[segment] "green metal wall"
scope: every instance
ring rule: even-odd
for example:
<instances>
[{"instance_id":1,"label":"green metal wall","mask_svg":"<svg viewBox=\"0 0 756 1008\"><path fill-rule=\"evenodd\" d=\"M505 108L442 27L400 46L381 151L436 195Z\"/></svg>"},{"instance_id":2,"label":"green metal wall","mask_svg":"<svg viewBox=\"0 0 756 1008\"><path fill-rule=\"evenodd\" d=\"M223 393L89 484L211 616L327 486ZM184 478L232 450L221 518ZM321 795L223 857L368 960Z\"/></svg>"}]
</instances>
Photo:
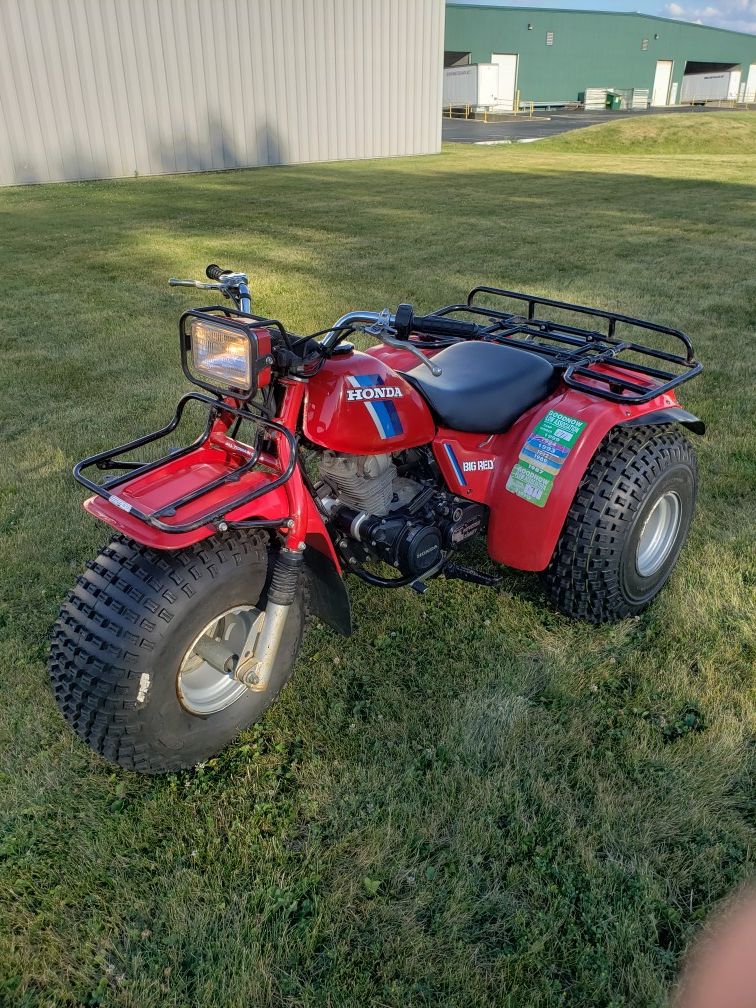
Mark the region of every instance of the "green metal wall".
<instances>
[{"instance_id":1,"label":"green metal wall","mask_svg":"<svg viewBox=\"0 0 756 1008\"><path fill-rule=\"evenodd\" d=\"M523 100L542 102L574 101L588 87L652 89L657 60L674 60L672 81L678 83L678 95L686 61L740 64L744 83L751 63L756 63L756 36L637 14L543 9L535 7L501 8L474 5L446 4L445 50L471 52L471 62L490 62L492 53L517 53L519 57L517 86ZM553 46L546 46L546 32L554 32ZM642 50L642 39L648 39L648 50Z\"/></svg>"}]
</instances>

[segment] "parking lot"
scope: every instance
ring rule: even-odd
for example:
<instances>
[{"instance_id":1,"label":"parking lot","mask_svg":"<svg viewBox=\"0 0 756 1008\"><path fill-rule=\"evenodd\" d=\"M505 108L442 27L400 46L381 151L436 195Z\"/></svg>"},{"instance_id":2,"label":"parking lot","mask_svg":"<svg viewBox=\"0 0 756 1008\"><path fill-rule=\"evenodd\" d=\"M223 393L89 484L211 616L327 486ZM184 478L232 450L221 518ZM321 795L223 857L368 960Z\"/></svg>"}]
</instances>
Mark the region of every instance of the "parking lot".
<instances>
[{"instance_id":1,"label":"parking lot","mask_svg":"<svg viewBox=\"0 0 756 1008\"><path fill-rule=\"evenodd\" d=\"M515 141L530 142L569 131L615 120L660 113L687 114L699 114L705 111L730 112L730 109L715 109L698 106L614 112L577 110L544 112L530 119L523 116L510 118L502 121L486 123L480 120L443 119L443 140L447 142L470 143L483 143Z\"/></svg>"}]
</instances>

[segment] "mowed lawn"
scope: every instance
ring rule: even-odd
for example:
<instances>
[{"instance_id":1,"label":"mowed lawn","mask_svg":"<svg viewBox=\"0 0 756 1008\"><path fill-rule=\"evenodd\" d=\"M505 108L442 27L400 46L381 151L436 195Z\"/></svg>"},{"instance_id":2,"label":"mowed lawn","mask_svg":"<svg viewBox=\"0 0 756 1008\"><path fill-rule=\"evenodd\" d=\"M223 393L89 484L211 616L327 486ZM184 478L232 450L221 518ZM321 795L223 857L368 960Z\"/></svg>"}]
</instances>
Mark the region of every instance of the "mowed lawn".
<instances>
[{"instance_id":1,"label":"mowed lawn","mask_svg":"<svg viewBox=\"0 0 756 1008\"><path fill-rule=\"evenodd\" d=\"M0 642L0 1004L20 1008L103 1005L124 1008L435 1006L516 1008L662 1006L686 949L712 910L749 877L753 786L747 754L754 727L755 514L756 114L642 118L524 147L452 147L432 157L0 190L0 417ZM350 579L356 632L349 641L313 626L290 686L264 720L215 761L176 777L145 779L115 770L88 751L65 726L53 703L45 669L48 632L67 588L109 535L80 509L84 494L69 475L75 459L166 422L184 385L178 362L176 324L180 310L203 299L165 286L168 276L198 276L211 260L248 269L259 309L302 332L326 325L347 310L413 302L419 311L457 300L481 281L644 315L690 332L706 370L680 397L710 428L697 442L702 491L692 536L669 587L643 617L600 629L572 622L547 609L537 578L509 572L502 591L435 581L426 595L381 592Z\"/></svg>"}]
</instances>

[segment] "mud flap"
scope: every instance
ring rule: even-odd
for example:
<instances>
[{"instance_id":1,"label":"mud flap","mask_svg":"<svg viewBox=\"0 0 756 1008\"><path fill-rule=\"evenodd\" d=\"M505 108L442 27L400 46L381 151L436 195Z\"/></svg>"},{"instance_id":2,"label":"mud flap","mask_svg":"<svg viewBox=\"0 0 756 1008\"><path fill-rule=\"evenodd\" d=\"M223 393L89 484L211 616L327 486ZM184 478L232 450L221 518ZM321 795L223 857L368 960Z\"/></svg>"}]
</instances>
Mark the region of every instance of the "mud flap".
<instances>
[{"instance_id":1,"label":"mud flap","mask_svg":"<svg viewBox=\"0 0 756 1008\"><path fill-rule=\"evenodd\" d=\"M305 572L310 609L319 619L337 632L345 636L351 636L351 610L349 596L345 585L330 558L312 547L306 546L304 554Z\"/></svg>"},{"instance_id":2,"label":"mud flap","mask_svg":"<svg viewBox=\"0 0 756 1008\"><path fill-rule=\"evenodd\" d=\"M620 424L624 427L660 425L672 423L677 423L698 435L704 435L706 429L704 421L680 407L670 407L637 416Z\"/></svg>"}]
</instances>

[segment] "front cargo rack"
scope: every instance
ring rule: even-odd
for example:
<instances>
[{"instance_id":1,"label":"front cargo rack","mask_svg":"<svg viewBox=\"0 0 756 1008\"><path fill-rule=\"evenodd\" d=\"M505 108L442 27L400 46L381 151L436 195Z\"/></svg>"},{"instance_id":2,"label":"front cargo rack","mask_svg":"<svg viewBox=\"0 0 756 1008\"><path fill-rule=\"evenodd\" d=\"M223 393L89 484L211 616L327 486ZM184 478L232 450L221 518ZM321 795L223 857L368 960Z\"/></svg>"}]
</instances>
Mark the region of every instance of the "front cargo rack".
<instances>
[{"instance_id":1,"label":"front cargo rack","mask_svg":"<svg viewBox=\"0 0 756 1008\"><path fill-rule=\"evenodd\" d=\"M83 459L74 466L73 475L88 490L137 519L165 533L188 533L205 526L218 527L224 523L229 527L281 527L291 518L288 514L272 519L228 520L229 514L280 487L291 478L297 463L297 443L295 437L282 425L250 409L252 403L242 410L218 398L191 391L182 396L171 421L164 427L120 446ZM187 446L170 450L159 458L150 462L125 460L122 456L171 435L179 425L189 402L198 402L208 410L203 432ZM236 418L234 433L243 421L252 422L256 428L253 446L236 441L231 445L213 436L213 425L225 413ZM265 436L281 435L288 448L288 460L281 472L261 478L260 464L267 465L263 451ZM93 467L102 470L116 470L123 473L98 484L83 473ZM159 467L171 478L155 480L150 477ZM183 492L176 498L170 491L180 484ZM232 483L240 490L229 498L228 489Z\"/></svg>"},{"instance_id":2,"label":"front cargo rack","mask_svg":"<svg viewBox=\"0 0 756 1008\"><path fill-rule=\"evenodd\" d=\"M631 405L646 403L691 379L702 371L702 365L695 357L690 338L682 331L631 316L539 296L482 285L470 290L465 304L449 305L434 312L430 317L466 314L488 319L489 325L480 326L477 338L512 345L543 355L563 371L563 381L568 387L614 402ZM682 344L682 354L652 347L631 338L623 339L618 333L622 330L637 338L638 332L661 335ZM544 308L547 313L566 312L595 320L594 325L600 323L605 331L542 317ZM519 312L507 311L481 303L481 295L515 301L524 308Z\"/></svg>"}]
</instances>

